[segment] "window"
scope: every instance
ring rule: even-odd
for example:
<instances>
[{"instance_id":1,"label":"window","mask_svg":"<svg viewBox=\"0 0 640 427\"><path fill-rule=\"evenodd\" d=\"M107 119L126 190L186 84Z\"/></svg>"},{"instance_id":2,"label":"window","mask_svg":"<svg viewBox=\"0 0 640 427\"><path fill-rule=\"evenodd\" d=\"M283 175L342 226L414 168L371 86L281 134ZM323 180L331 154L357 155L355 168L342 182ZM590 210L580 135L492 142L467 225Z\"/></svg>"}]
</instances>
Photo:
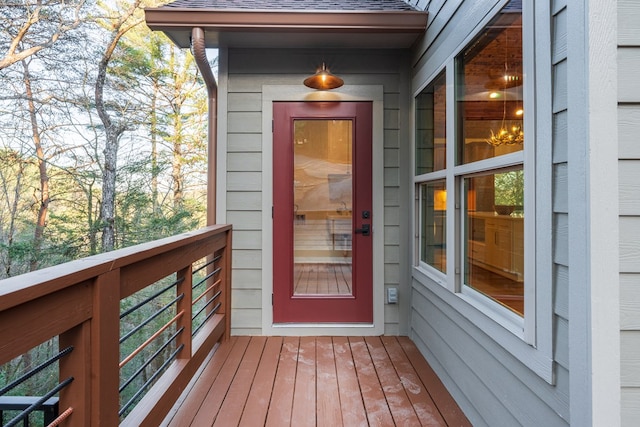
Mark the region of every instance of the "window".
<instances>
[{"instance_id":1,"label":"window","mask_svg":"<svg viewBox=\"0 0 640 427\"><path fill-rule=\"evenodd\" d=\"M522 14L518 2L511 2L498 13L459 53L447 66L452 72L443 71L415 97L415 181L416 187L419 266L431 276L445 280L446 288L516 325L521 331L524 327L526 283L525 264L525 213L532 212L532 207L525 205L525 182L525 148L533 144L533 140L525 137L523 88L526 82L523 70L523 37ZM447 96L456 103L447 115ZM453 135L446 136L447 119L451 122ZM447 234L447 225L455 230ZM447 95L447 82L451 91Z\"/></svg>"},{"instance_id":2,"label":"window","mask_svg":"<svg viewBox=\"0 0 640 427\"><path fill-rule=\"evenodd\" d=\"M412 273L417 292L424 292L460 315L446 317L461 329L472 325L494 342L550 383L554 382L553 367L554 318L553 295L554 267L552 232L553 222L552 117L551 34L546 17L536 22L536 16L550 16L549 3L499 0L458 46L453 46L448 60L441 62L439 54L427 60L415 75L424 79L425 86L416 87L414 102L415 116L414 125L415 267Z\"/></svg>"},{"instance_id":3,"label":"window","mask_svg":"<svg viewBox=\"0 0 640 427\"><path fill-rule=\"evenodd\" d=\"M420 242L420 261L432 266L444 273L446 272L446 182L443 178L446 165L446 84L445 74L441 74L435 81L419 94L416 100L416 175L424 176L419 191L421 203L420 208L422 215Z\"/></svg>"}]
</instances>

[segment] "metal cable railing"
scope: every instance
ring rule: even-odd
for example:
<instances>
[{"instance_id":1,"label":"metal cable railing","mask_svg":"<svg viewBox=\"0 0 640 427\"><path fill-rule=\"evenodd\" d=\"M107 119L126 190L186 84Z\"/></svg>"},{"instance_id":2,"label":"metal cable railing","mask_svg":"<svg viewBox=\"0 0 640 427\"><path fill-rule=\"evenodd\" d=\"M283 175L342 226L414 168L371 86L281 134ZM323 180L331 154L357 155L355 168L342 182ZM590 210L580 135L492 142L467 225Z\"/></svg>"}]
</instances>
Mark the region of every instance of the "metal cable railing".
<instances>
[{"instance_id":1,"label":"metal cable railing","mask_svg":"<svg viewBox=\"0 0 640 427\"><path fill-rule=\"evenodd\" d=\"M193 271L192 273L195 275L200 271L205 268L221 259L222 256L220 255L216 255L210 260L206 262L202 265Z\"/></svg>"},{"instance_id":2,"label":"metal cable railing","mask_svg":"<svg viewBox=\"0 0 640 427\"><path fill-rule=\"evenodd\" d=\"M164 350L184 331L184 327L181 327L180 329L170 336L160 348L154 352L152 356L147 359L119 388L120 393L140 375L153 361L157 359Z\"/></svg>"},{"instance_id":3,"label":"metal cable railing","mask_svg":"<svg viewBox=\"0 0 640 427\"><path fill-rule=\"evenodd\" d=\"M200 330L210 317L218 311L221 305L219 301L200 321L196 321L206 309L207 310L212 304L218 300L222 292L219 289L214 295L202 302L209 294L221 284L220 277L216 281L211 280L222 272L222 266L218 265L223 256L219 253L215 253L213 258L197 269L193 273L194 279L192 289L195 290L208 282L213 281L207 288L203 290L196 296L195 293L192 302L192 337ZM195 279L196 274L207 267L211 268L211 271L197 281Z\"/></svg>"},{"instance_id":4,"label":"metal cable railing","mask_svg":"<svg viewBox=\"0 0 640 427\"><path fill-rule=\"evenodd\" d=\"M120 408L118 415L121 416L126 413L130 406L134 404L141 395L146 392L150 385L154 383L156 379L176 357L179 353L184 347L184 344L182 344L173 352L161 366L158 370L154 372L151 376L134 395L131 399Z\"/></svg>"},{"instance_id":5,"label":"metal cable railing","mask_svg":"<svg viewBox=\"0 0 640 427\"><path fill-rule=\"evenodd\" d=\"M120 318L121 320L128 315L132 313L153 300L184 281L184 278L180 278L150 296L146 298L120 314Z\"/></svg>"},{"instance_id":6,"label":"metal cable railing","mask_svg":"<svg viewBox=\"0 0 640 427\"><path fill-rule=\"evenodd\" d=\"M66 355L73 351L73 347L71 346L62 350L58 353L52 357L46 360L34 368L27 372L22 375L10 383L3 387L0 391L0 396L5 395L9 391L26 381L53 364Z\"/></svg>"},{"instance_id":7,"label":"metal cable railing","mask_svg":"<svg viewBox=\"0 0 640 427\"><path fill-rule=\"evenodd\" d=\"M3 424L4 427L14 426L22 421L27 426L29 415L34 412L45 410L45 403L54 396L61 390L73 381L73 377L69 377L57 385L42 396L38 396L35 401L27 396L17 396L19 399L13 402L13 406L20 412L6 424ZM73 346L69 346L60 351L56 354L41 363L34 368L26 372L0 389L0 396L3 396L13 389L23 384L57 362L62 358L73 351ZM57 416L57 408L56 409L53 417ZM57 407L57 401L54 405Z\"/></svg>"},{"instance_id":8,"label":"metal cable railing","mask_svg":"<svg viewBox=\"0 0 640 427\"><path fill-rule=\"evenodd\" d=\"M185 297L185 293L180 293L154 312L149 315L142 321L138 323L130 330L121 336L119 340L121 346L128 340L141 331L161 316L169 313L173 318L155 330L145 341L139 344L140 337L134 340L137 347L126 356L119 364L121 369L120 378L124 380L119 388L120 399L127 399L126 403L120 406L119 416L125 414L140 396L145 393L151 384L147 379L132 396L130 390L124 391L133 383L139 384L146 378L143 374L151 375L151 378L156 378L162 368L154 370L153 363L159 360L164 367L168 359L164 358L168 348L176 343L176 338L184 331L184 326L172 333L170 337L160 344L150 356L144 350L151 347L152 343L158 342L161 336L185 314L182 310L174 316L178 303ZM154 301L171 290L175 291L185 280L181 277L141 300L132 307L121 313L120 318L121 320L137 311L142 311ZM122 368L136 358L133 373ZM168 360L174 359L175 350Z\"/></svg>"},{"instance_id":9,"label":"metal cable railing","mask_svg":"<svg viewBox=\"0 0 640 427\"><path fill-rule=\"evenodd\" d=\"M121 344L152 321L165 312L171 308L175 303L184 298L184 294L180 294L171 301L158 310L142 322L120 338L119 343Z\"/></svg>"}]
</instances>

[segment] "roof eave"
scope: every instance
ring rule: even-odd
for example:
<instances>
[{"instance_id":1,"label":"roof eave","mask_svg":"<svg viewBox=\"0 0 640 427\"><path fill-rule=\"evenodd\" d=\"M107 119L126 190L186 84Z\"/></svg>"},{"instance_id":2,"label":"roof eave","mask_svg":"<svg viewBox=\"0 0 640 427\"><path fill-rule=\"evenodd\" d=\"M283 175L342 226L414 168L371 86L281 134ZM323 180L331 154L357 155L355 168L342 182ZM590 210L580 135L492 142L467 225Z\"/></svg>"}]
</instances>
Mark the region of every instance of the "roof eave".
<instances>
[{"instance_id":1,"label":"roof eave","mask_svg":"<svg viewBox=\"0 0 640 427\"><path fill-rule=\"evenodd\" d=\"M181 37L176 37L176 32L187 31L194 27L201 27L206 31L220 33L234 32L253 33L342 33L407 34L413 34L417 36L425 31L427 23L427 13L419 11L337 11L311 10L297 11L265 10L234 10L171 8L145 9L147 25L153 30L164 31L182 47Z\"/></svg>"}]
</instances>

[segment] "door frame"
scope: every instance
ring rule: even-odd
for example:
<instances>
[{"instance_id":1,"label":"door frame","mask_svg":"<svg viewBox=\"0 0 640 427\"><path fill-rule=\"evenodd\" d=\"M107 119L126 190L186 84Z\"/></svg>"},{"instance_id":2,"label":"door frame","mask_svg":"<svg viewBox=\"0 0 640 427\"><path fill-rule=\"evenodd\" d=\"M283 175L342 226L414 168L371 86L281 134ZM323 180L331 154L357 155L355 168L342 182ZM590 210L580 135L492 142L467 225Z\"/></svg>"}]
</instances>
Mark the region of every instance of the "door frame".
<instances>
[{"instance_id":1,"label":"door frame","mask_svg":"<svg viewBox=\"0 0 640 427\"><path fill-rule=\"evenodd\" d=\"M300 336L311 335L355 335L360 336L384 334L384 194L380 189L384 188L384 135L383 85L351 85L342 87L339 92L326 92L310 90L301 85L262 85L262 245L262 329L264 335ZM271 212L273 204L273 139L272 126L274 101L371 101L373 105L372 130L372 178L373 196L372 203L373 217L372 226L373 252L372 256L373 270L373 323L297 323L274 324L272 300L273 288L273 222Z\"/></svg>"}]
</instances>

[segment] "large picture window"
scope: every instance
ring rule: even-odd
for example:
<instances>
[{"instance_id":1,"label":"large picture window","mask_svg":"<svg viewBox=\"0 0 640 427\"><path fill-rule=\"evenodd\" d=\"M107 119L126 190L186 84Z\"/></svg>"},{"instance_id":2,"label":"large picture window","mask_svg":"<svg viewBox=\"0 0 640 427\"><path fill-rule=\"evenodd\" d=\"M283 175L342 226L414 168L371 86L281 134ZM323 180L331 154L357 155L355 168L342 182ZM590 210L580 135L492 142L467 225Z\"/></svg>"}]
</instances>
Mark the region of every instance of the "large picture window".
<instances>
[{"instance_id":1,"label":"large picture window","mask_svg":"<svg viewBox=\"0 0 640 427\"><path fill-rule=\"evenodd\" d=\"M416 96L416 116L415 177L419 236L418 261L427 273L445 273L446 287L517 323L524 325L525 305L525 213L532 211L525 201L525 177L525 146L533 144L524 127L524 86L526 82L523 64L523 40L522 11L511 2L500 11L460 52L449 66L454 72L442 72ZM448 98L455 101L455 108L450 109L447 117L447 82L452 90ZM446 137L447 118L453 125L454 134ZM456 230L447 234L447 225ZM448 83L446 76L454 77Z\"/></svg>"}]
</instances>

